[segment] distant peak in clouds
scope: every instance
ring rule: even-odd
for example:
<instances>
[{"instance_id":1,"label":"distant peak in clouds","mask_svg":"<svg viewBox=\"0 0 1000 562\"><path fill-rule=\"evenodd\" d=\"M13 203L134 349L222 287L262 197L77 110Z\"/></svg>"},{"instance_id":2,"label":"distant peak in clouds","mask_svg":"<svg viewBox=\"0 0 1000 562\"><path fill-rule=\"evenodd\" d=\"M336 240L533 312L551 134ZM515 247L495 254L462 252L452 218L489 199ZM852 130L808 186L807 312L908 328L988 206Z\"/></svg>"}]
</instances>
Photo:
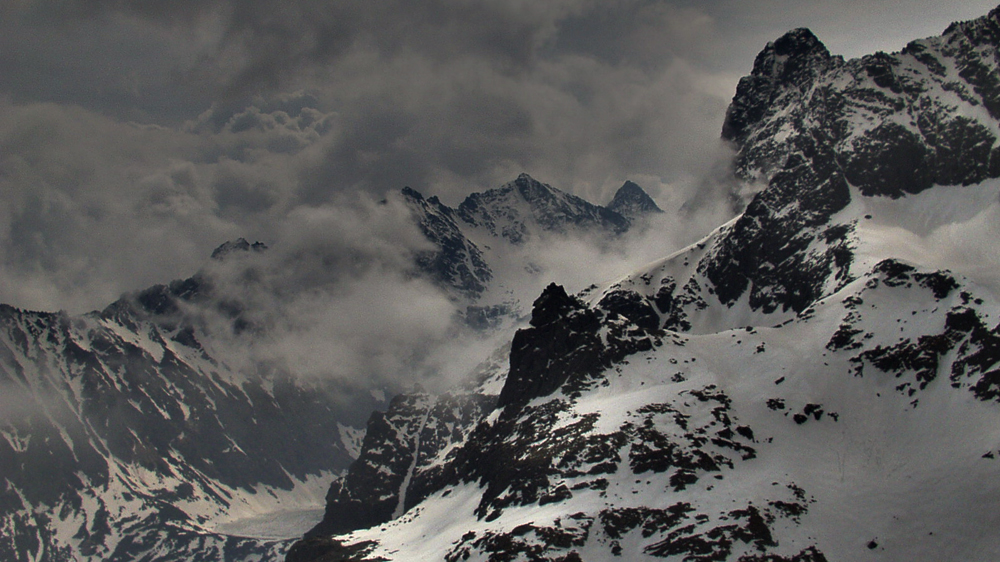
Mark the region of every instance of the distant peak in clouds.
<instances>
[{"instance_id":1,"label":"distant peak in clouds","mask_svg":"<svg viewBox=\"0 0 1000 562\"><path fill-rule=\"evenodd\" d=\"M607 208L620 214L630 220L634 220L639 217L649 214L656 214L664 212L647 193L637 184L631 181L626 181L618 190L611 201L607 206Z\"/></svg>"},{"instance_id":2,"label":"distant peak in clouds","mask_svg":"<svg viewBox=\"0 0 1000 562\"><path fill-rule=\"evenodd\" d=\"M259 252L269 249L263 242L257 241L251 244L244 238L241 237L234 241L228 241L222 244L211 253L211 258L215 260L223 260L235 252Z\"/></svg>"}]
</instances>

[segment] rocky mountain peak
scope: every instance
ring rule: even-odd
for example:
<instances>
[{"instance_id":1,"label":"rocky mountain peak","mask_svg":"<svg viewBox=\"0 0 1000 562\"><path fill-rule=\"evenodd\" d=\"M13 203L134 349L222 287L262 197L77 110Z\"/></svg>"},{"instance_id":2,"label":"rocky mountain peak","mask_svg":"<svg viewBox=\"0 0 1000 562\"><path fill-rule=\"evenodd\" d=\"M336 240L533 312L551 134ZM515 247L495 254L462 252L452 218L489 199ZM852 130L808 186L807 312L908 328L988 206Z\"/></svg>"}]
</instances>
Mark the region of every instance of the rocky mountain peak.
<instances>
[{"instance_id":1,"label":"rocky mountain peak","mask_svg":"<svg viewBox=\"0 0 1000 562\"><path fill-rule=\"evenodd\" d=\"M618 213L628 219L633 220L649 214L663 213L662 209L658 207L653 199L637 184L631 181L626 181L618 190L611 201L607 206L607 208Z\"/></svg>"},{"instance_id":2,"label":"rocky mountain peak","mask_svg":"<svg viewBox=\"0 0 1000 562\"><path fill-rule=\"evenodd\" d=\"M757 56L751 74L740 80L733 102L727 113L722 135L724 139L742 143L748 134L748 130L764 116L768 108L775 106L779 97L790 92L799 96L806 92L817 77L832 68L843 64L843 59L831 55L826 47L808 28L798 28L767 44Z\"/></svg>"},{"instance_id":3,"label":"rocky mountain peak","mask_svg":"<svg viewBox=\"0 0 1000 562\"><path fill-rule=\"evenodd\" d=\"M547 184L543 184L526 173L521 173L517 178L502 189L506 188L518 194L526 201L533 204L546 202L556 200L560 194L559 192Z\"/></svg>"},{"instance_id":4,"label":"rocky mountain peak","mask_svg":"<svg viewBox=\"0 0 1000 562\"><path fill-rule=\"evenodd\" d=\"M216 248L211 254L211 258L215 260L224 260L230 255L236 252L258 252L266 250L267 246L262 242L256 241L252 244L244 238L241 237L234 241L227 241Z\"/></svg>"},{"instance_id":5,"label":"rocky mountain peak","mask_svg":"<svg viewBox=\"0 0 1000 562\"><path fill-rule=\"evenodd\" d=\"M755 64L755 73L767 72L765 68L758 67L758 63L766 60L768 56L792 59L814 58L823 59L830 59L831 55L825 46L809 28L797 28L786 33L771 43L759 54Z\"/></svg>"},{"instance_id":6,"label":"rocky mountain peak","mask_svg":"<svg viewBox=\"0 0 1000 562\"><path fill-rule=\"evenodd\" d=\"M968 21L951 23L942 34L946 37L962 34L971 39L978 38L996 41L1000 38L1000 5L985 16Z\"/></svg>"},{"instance_id":7,"label":"rocky mountain peak","mask_svg":"<svg viewBox=\"0 0 1000 562\"><path fill-rule=\"evenodd\" d=\"M493 236L504 238L517 245L542 232L565 233L577 228L597 229L618 235L629 228L629 220L619 214L604 207L592 204L581 198L538 181L523 172L515 180L497 188L469 195L458 207L457 213L461 220L470 226L484 228Z\"/></svg>"},{"instance_id":8,"label":"rocky mountain peak","mask_svg":"<svg viewBox=\"0 0 1000 562\"><path fill-rule=\"evenodd\" d=\"M402 188L401 192L404 197L408 199L419 201L424 199L423 195L414 189L408 186Z\"/></svg>"},{"instance_id":9,"label":"rocky mountain peak","mask_svg":"<svg viewBox=\"0 0 1000 562\"><path fill-rule=\"evenodd\" d=\"M803 90L813 78L828 67L832 62L842 60L832 56L824 44L807 28L798 28L787 33L767 45L757 56L751 75L798 87Z\"/></svg>"},{"instance_id":10,"label":"rocky mountain peak","mask_svg":"<svg viewBox=\"0 0 1000 562\"><path fill-rule=\"evenodd\" d=\"M533 305L530 325L534 327L542 327L567 316L571 311L584 308L577 299L569 296L563 287L554 283L550 283L536 300Z\"/></svg>"}]
</instances>

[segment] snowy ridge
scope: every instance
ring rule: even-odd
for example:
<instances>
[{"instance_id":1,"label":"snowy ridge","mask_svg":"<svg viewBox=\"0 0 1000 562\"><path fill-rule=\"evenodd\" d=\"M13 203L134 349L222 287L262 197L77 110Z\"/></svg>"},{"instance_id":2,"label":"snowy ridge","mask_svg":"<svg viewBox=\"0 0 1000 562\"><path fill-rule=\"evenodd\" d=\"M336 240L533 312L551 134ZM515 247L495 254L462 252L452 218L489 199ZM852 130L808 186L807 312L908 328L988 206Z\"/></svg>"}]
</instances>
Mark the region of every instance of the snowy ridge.
<instances>
[{"instance_id":1,"label":"snowy ridge","mask_svg":"<svg viewBox=\"0 0 1000 562\"><path fill-rule=\"evenodd\" d=\"M1000 365L1000 339L994 334L1000 308L972 296L978 288L950 275L888 260L781 326L731 329L705 335L661 336L651 349L631 354L597 376L571 377L554 393L509 406L484 419L442 472L455 474L452 480L400 518L336 538L344 544L366 545L369 558L480 559L520 552L553 560L576 554L580 560L621 558L632 560L699 554L725 559L796 560L852 559L876 549L891 557L950 556L956 535L962 537L963 558L988 560L1000 553L994 540L984 540L997 518L980 498L998 494L993 459L1000 455L1000 379L993 374ZM604 317L608 329L620 324L613 313ZM928 483L944 479L947 485L927 490Z\"/></svg>"},{"instance_id":2,"label":"snowy ridge","mask_svg":"<svg viewBox=\"0 0 1000 562\"><path fill-rule=\"evenodd\" d=\"M458 206L458 213L467 224L485 229L491 236L505 239L516 246L543 231L564 232L571 227L595 227L615 233L621 233L628 229L629 221L614 211L588 203L582 199L537 181L526 174L521 174L517 179L499 188L470 195Z\"/></svg>"},{"instance_id":3,"label":"snowy ridge","mask_svg":"<svg viewBox=\"0 0 1000 562\"><path fill-rule=\"evenodd\" d=\"M617 282L573 296L553 284L535 301L529 325L516 333L509 352L509 370L492 409L487 405L445 456L437 456L428 488L405 512L354 525L321 526L289 551L288 562L343 556L358 560L723 560L759 562L883 559L997 559L1000 545L994 538L1000 447L1000 307L996 291L1000 258L991 247L999 204L997 119L999 10L979 20L951 26L941 37L912 43L901 53L846 61L834 56L807 30L795 30L766 47L737 91L722 134L739 148L735 170L745 181L763 183L744 213L703 240ZM402 463L408 460L405 439L379 441L377 449ZM328 515L348 506L331 494Z\"/></svg>"},{"instance_id":4,"label":"snowy ridge","mask_svg":"<svg viewBox=\"0 0 1000 562\"><path fill-rule=\"evenodd\" d=\"M471 194L456 208L447 207L436 197L427 198L409 187L402 194L423 234L435 248L417 255L417 268L448 291L455 300L467 303L466 319L470 325L480 328L494 328L528 312L517 299L526 292L525 287L537 285L536 278L544 274L532 260L532 243L539 243L553 236L566 236L590 240L607 240L615 238L631 228L633 221L640 221L649 214L662 212L642 188L628 181L619 190L612 204L618 208L598 206L522 174L518 178L498 188Z\"/></svg>"},{"instance_id":5,"label":"snowy ridge","mask_svg":"<svg viewBox=\"0 0 1000 562\"><path fill-rule=\"evenodd\" d=\"M166 309L168 288L160 287L119 302L102 312L72 318L62 313L37 313L0 306L0 385L3 407L0 411L0 450L4 477L0 489L0 557L6 560L134 560L150 557L159 560L217 560L222 556L245 556L247 560L279 560L301 526L282 536L238 537L218 531L247 517L312 509L317 521L325 490L337 467L347 465L348 454L322 436L299 436L306 420L318 427L336 429L335 416L322 389L301 387L282 372L247 374L229 371L221 356L211 357L198 339L205 335L178 322L179 317L154 313L153 308Z\"/></svg>"}]
</instances>

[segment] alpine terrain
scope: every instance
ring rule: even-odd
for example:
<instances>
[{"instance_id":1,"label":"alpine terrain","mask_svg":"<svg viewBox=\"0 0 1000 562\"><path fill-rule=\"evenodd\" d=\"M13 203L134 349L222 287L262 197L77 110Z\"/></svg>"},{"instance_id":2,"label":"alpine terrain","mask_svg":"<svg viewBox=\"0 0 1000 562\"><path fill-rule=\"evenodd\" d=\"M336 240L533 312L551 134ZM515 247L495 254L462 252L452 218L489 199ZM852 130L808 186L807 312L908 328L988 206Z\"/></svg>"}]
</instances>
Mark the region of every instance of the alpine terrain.
<instances>
[{"instance_id":1,"label":"alpine terrain","mask_svg":"<svg viewBox=\"0 0 1000 562\"><path fill-rule=\"evenodd\" d=\"M267 345L275 312L262 306L276 292L272 279L293 274L287 263L310 259L293 254L268 261L269 248L240 238L217 247L206 266L193 276L126 295L104 309L80 316L0 307L0 559L13 562L281 560L294 540L321 519L327 487L358 455L363 430L355 427L372 409L385 405L383 387L346 388L334 381L300 376L285 363L253 354L255 346ZM528 266L528 242L548 236L588 236L610 240L627 231L648 209L630 209L629 218L523 176L502 187L470 196L456 211L407 187L396 196L412 218L412 228L426 238L405 274L426 280L454 301L460 325L487 335L500 326L517 322L542 271ZM494 271L521 271L522 284L496 280ZM642 189L627 183L630 200L649 199ZM320 283L338 283L335 277L301 283L303 293ZM468 411L466 424L492 404L483 403L481 409Z\"/></svg>"},{"instance_id":2,"label":"alpine terrain","mask_svg":"<svg viewBox=\"0 0 1000 562\"><path fill-rule=\"evenodd\" d=\"M248 519L262 513L300 517L304 508L316 509L330 477L352 460L346 442L328 438L343 430L327 389L318 384L304 384L283 371L262 366L251 372L224 361L233 355L212 344L209 334L187 310L198 305L217 311L236 331L248 329L239 309L215 293L209 275L201 275L125 296L101 311L78 317L0 307L0 388L4 394L0 422L0 558L11 561L276 559L288 547L287 534L274 525L262 534L247 527ZM243 240L221 246L212 256L218 260L241 259L240 254L264 249Z\"/></svg>"},{"instance_id":3,"label":"alpine terrain","mask_svg":"<svg viewBox=\"0 0 1000 562\"><path fill-rule=\"evenodd\" d=\"M548 273L533 260L534 246L558 239L582 239L606 246L624 233L645 228L650 217L663 212L648 194L634 182L626 181L606 207L592 204L580 198L538 181L526 174L521 174L518 178L498 188L471 194L456 209L445 205L435 196L427 198L411 188L404 188L401 194L421 232L432 245L431 249L420 252L416 257L416 265L420 272L445 289L453 299L466 305L465 318L469 325L482 329L500 327L531 311L522 298L531 299L543 285L539 285Z\"/></svg>"},{"instance_id":4,"label":"alpine terrain","mask_svg":"<svg viewBox=\"0 0 1000 562\"><path fill-rule=\"evenodd\" d=\"M850 61L832 55L808 29L796 29L767 45L739 84L721 133L735 148L734 174L757 191L743 213L698 242L612 283L595 285L575 295L552 283L535 299L528 324L466 383L440 396L416 391L398 396L370 418L358 460L329 489L324 520L288 552L288 562L347 560L682 560L686 561L993 560L1000 558L1000 477L1000 285L995 244L1000 211L1000 8L981 19L951 25L941 36L912 42L896 54L879 53ZM517 241L523 232L479 211L493 199L484 195L441 217ZM473 291L488 278L473 251L465 261L435 271L463 272L463 290ZM610 207L626 216L645 205L639 197ZM590 219L615 230L618 224L598 213Z\"/></svg>"}]
</instances>

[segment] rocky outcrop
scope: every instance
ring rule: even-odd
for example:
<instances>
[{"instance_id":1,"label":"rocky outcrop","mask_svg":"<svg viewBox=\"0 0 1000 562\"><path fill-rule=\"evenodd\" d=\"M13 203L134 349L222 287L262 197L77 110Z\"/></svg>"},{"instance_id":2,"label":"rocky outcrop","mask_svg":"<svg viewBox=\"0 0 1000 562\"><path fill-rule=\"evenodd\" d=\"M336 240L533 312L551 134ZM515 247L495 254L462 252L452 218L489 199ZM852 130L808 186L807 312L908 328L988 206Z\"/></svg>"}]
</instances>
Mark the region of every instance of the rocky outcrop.
<instances>
[{"instance_id":1,"label":"rocky outcrop","mask_svg":"<svg viewBox=\"0 0 1000 562\"><path fill-rule=\"evenodd\" d=\"M629 230L633 219L641 219L660 210L649 196L636 184L627 181L619 191L610 207L602 207L538 181L526 174L521 174L518 178L498 188L471 194L455 209L445 205L436 197L427 198L410 188L404 188L402 194L411 211L414 220L433 249L420 252L415 256L417 271L451 293L454 298L474 303L484 295L493 284L494 267L533 268L529 263L511 264L490 262L510 259L501 248L519 248L531 241L554 235L612 239ZM510 312L494 308L469 312L470 324L477 326L490 325L488 316Z\"/></svg>"},{"instance_id":2,"label":"rocky outcrop","mask_svg":"<svg viewBox=\"0 0 1000 562\"><path fill-rule=\"evenodd\" d=\"M341 417L322 384L305 384L279 369L262 368L253 373L235 371L207 343L207 336L184 311L193 306L223 306L206 275L198 276L127 295L102 311L80 316L27 311L0 305L0 467L0 558L7 560L137 560L157 552L160 560L217 560L221 557L256 556L274 559L285 549L280 541L229 538L214 532L205 525L259 493L277 497L312 479L323 478L352 460L343 446L330 443L329 435L336 435Z\"/></svg>"},{"instance_id":3,"label":"rocky outcrop","mask_svg":"<svg viewBox=\"0 0 1000 562\"><path fill-rule=\"evenodd\" d=\"M864 238L865 202L878 201L882 209L941 185L967 185L994 177L1000 10L981 19L951 26L942 37L913 42L903 51L848 61L832 55L809 30L794 30L766 47L737 91L722 134L739 150L733 168L740 179L763 186L741 216L698 243L607 287L574 296L551 284L535 302L529 326L515 334L510 351L510 369L494 409L473 425L444 461L423 502L379 530L357 530L351 540L373 541L361 558L372 560L432 551L449 562L470 559L582 560L587 557L648 556L668 559L813 562L878 554L903 559L935 552L951 556L957 535L975 525L986 539L969 541L971 559L991 553L989 506L975 507L984 489L996 494L991 464L1000 454L990 429L1000 423L1000 340L996 336L1000 307L987 292L953 272L903 262ZM843 512L859 518L849 531L839 533ZM416 547L397 538L421 536ZM947 474L948 486L928 486Z\"/></svg>"},{"instance_id":4,"label":"rocky outcrop","mask_svg":"<svg viewBox=\"0 0 1000 562\"><path fill-rule=\"evenodd\" d=\"M396 396L385 412L375 412L368 422L361 455L350 467L345 476L334 481L327 495L327 507L323 520L307 535L320 536L343 533L384 523L400 516L443 485L441 464L450 458L451 449L464 441L476 423L493 408L496 397L479 393L436 396L415 392Z\"/></svg>"},{"instance_id":5,"label":"rocky outcrop","mask_svg":"<svg viewBox=\"0 0 1000 562\"><path fill-rule=\"evenodd\" d=\"M631 181L626 181L616 192L613 198L606 208L619 214L633 223L647 218L651 215L661 214L664 212L647 193L637 184Z\"/></svg>"}]
</instances>

